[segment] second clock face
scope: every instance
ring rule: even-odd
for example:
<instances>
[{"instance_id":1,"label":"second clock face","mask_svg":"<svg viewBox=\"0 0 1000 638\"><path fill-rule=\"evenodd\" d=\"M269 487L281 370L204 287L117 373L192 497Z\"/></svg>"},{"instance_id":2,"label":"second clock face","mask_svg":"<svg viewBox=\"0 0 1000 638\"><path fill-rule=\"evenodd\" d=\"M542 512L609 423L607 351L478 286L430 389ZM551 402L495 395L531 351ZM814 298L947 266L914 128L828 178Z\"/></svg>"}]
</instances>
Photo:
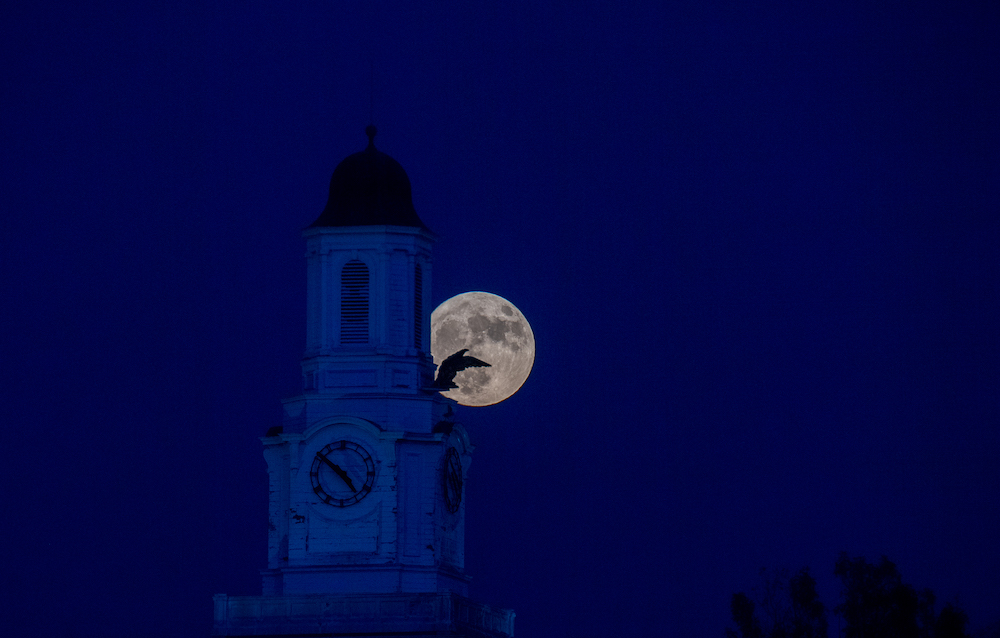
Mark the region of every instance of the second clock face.
<instances>
[{"instance_id":1,"label":"second clock face","mask_svg":"<svg viewBox=\"0 0 1000 638\"><path fill-rule=\"evenodd\" d=\"M462 467L460 458L457 452L454 448L449 448L444 461L443 468L443 484L445 503L449 512L454 513L458 511L461 501L463 488Z\"/></svg>"},{"instance_id":2,"label":"second clock face","mask_svg":"<svg viewBox=\"0 0 1000 638\"><path fill-rule=\"evenodd\" d=\"M345 507L358 503L370 493L375 479L375 464L370 454L360 445L351 441L341 440L328 445L316 453L313 459L310 474L313 490L323 503L339 507Z\"/></svg>"}]
</instances>

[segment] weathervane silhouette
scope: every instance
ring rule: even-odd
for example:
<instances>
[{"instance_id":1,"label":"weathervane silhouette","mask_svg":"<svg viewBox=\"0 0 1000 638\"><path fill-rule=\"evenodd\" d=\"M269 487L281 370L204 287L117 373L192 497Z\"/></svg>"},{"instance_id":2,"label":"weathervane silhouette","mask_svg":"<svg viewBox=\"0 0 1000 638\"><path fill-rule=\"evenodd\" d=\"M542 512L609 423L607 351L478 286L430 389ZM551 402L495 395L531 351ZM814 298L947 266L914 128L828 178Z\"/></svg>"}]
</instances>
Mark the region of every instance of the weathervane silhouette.
<instances>
[{"instance_id":1,"label":"weathervane silhouette","mask_svg":"<svg viewBox=\"0 0 1000 638\"><path fill-rule=\"evenodd\" d=\"M440 389L451 389L460 387L454 381L456 374L461 371L471 367L491 367L491 365L474 357L464 355L469 349L462 349L448 357L440 364L433 387Z\"/></svg>"}]
</instances>

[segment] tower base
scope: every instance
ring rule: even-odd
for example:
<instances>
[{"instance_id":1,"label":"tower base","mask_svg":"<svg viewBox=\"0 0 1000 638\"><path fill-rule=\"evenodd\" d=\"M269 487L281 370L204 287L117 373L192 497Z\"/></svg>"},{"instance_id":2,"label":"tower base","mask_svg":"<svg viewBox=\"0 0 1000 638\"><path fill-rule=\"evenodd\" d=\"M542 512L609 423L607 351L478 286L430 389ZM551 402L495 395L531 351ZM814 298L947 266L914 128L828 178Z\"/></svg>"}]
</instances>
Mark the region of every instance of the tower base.
<instances>
[{"instance_id":1,"label":"tower base","mask_svg":"<svg viewBox=\"0 0 1000 638\"><path fill-rule=\"evenodd\" d=\"M266 636L288 638L343 638L361 636L368 638L396 637L423 638L446 636L472 638L510 638L513 634L514 611L494 608L450 592L417 594L284 595L280 596L229 596L221 593L214 596L214 623L212 635L233 637Z\"/></svg>"}]
</instances>

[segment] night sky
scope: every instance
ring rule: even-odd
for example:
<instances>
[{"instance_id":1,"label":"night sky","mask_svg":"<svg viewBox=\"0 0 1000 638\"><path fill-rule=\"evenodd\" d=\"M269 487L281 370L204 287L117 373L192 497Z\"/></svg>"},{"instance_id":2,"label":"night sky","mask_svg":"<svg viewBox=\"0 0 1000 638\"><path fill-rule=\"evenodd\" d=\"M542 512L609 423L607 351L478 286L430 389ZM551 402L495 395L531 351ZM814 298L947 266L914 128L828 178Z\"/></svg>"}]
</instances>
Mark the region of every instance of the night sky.
<instances>
[{"instance_id":1,"label":"night sky","mask_svg":"<svg viewBox=\"0 0 1000 638\"><path fill-rule=\"evenodd\" d=\"M378 146L408 170L417 212L436 235L432 305L470 289L510 299L530 320L538 345L533 373L520 391L501 405L457 410L476 447L467 487L466 552L474 599L515 610L519 638L722 637L732 593L758 585L760 567L811 568L827 607L838 603L837 553L894 560L905 581L966 609L973 628L1000 622L1000 329L1000 6L995 2L656 2L354 3L66 3L8 0L0 14L0 436L2 503L0 614L6 633L29 636L203 636L211 630L212 594L258 595L266 554L267 481L260 437L281 419L281 399L298 394L305 335L305 228L323 208L333 167L366 144L363 128L374 114Z\"/></svg>"}]
</instances>

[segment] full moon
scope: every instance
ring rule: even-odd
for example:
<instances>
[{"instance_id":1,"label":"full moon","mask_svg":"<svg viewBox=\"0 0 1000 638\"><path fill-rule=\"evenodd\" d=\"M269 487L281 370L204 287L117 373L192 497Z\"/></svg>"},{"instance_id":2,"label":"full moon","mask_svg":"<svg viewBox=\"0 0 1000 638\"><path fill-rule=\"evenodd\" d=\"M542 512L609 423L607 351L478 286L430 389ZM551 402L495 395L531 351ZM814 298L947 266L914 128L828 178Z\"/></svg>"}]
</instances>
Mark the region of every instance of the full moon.
<instances>
[{"instance_id":1,"label":"full moon","mask_svg":"<svg viewBox=\"0 0 1000 638\"><path fill-rule=\"evenodd\" d=\"M495 404L508 398L518 390L527 378L533 365L535 350L534 336L528 322L519 310L508 300L490 293L474 291L460 294L445 301L434 310L431 316L431 347L434 363L439 366L447 357L463 349L468 349L467 355L488 363L491 367L470 367L458 372L453 382L459 387L441 393L445 396L465 406L485 406Z\"/></svg>"}]
</instances>

